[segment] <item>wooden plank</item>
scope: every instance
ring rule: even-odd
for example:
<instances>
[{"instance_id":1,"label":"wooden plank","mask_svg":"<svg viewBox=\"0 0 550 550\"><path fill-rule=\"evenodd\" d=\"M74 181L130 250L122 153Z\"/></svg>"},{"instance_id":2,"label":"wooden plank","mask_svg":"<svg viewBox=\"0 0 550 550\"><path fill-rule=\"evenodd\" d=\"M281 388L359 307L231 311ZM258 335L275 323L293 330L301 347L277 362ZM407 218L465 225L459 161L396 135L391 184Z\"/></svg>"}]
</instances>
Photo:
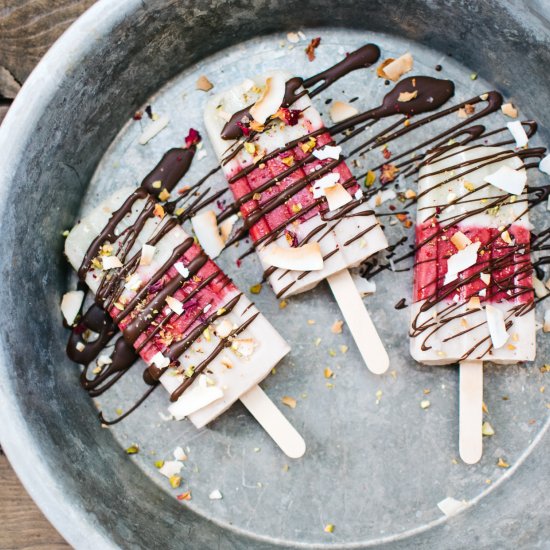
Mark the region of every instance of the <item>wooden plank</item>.
<instances>
[{"instance_id":1,"label":"wooden plank","mask_svg":"<svg viewBox=\"0 0 550 550\"><path fill-rule=\"evenodd\" d=\"M21 484L5 456L1 453L0 461L0 549L35 549L64 550L71 548L51 525L34 503Z\"/></svg>"},{"instance_id":2,"label":"wooden plank","mask_svg":"<svg viewBox=\"0 0 550 550\"><path fill-rule=\"evenodd\" d=\"M52 44L77 17L95 2L95 0L0 0L0 65L7 73L0 70L0 94L4 97L13 97L13 82L19 85L24 82L36 64ZM10 83L8 87L6 80Z\"/></svg>"}]
</instances>

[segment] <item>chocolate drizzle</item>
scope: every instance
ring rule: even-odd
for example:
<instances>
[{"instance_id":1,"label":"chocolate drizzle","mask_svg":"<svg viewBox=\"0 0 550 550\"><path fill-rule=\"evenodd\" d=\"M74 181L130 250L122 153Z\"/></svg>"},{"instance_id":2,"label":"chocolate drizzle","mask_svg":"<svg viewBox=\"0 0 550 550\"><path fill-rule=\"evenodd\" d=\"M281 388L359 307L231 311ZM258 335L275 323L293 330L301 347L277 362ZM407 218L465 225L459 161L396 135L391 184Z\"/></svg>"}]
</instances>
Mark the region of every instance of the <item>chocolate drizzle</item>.
<instances>
[{"instance_id":1,"label":"chocolate drizzle","mask_svg":"<svg viewBox=\"0 0 550 550\"><path fill-rule=\"evenodd\" d=\"M157 198L164 188L167 192L171 192L184 175L188 172L195 153L195 146L188 148L173 148L166 152L160 161L144 179L141 185L147 192Z\"/></svg>"},{"instance_id":2,"label":"chocolate drizzle","mask_svg":"<svg viewBox=\"0 0 550 550\"><path fill-rule=\"evenodd\" d=\"M313 97L327 88L342 77L356 70L369 67L380 58L380 48L373 44L368 44L347 55L343 60L324 71L305 80L295 77L286 82L284 98L281 106L287 108L293 104L299 98L308 93L308 89L322 81L322 83L313 90L309 90L309 95ZM247 122L251 120L250 110L253 105L249 106L233 114L222 130L221 137L225 140L235 140L243 136L243 121ZM307 89L297 94L296 92L302 85Z\"/></svg>"}]
</instances>

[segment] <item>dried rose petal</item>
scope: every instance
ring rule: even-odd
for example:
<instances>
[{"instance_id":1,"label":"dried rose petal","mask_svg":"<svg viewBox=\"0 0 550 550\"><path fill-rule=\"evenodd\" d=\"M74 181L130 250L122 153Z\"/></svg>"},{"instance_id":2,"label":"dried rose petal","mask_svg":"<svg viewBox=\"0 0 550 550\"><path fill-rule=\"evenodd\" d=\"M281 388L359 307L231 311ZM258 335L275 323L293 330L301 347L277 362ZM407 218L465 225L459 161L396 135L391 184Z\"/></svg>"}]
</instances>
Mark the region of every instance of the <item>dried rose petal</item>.
<instances>
[{"instance_id":1,"label":"dried rose petal","mask_svg":"<svg viewBox=\"0 0 550 550\"><path fill-rule=\"evenodd\" d=\"M313 38L306 48L305 51L309 61L313 61L315 58L315 50L319 45L321 41L321 37L315 37L317 38Z\"/></svg>"},{"instance_id":2,"label":"dried rose petal","mask_svg":"<svg viewBox=\"0 0 550 550\"><path fill-rule=\"evenodd\" d=\"M185 139L185 146L188 148L198 144L202 139L199 133L196 129L192 128L191 128L186 138Z\"/></svg>"},{"instance_id":3,"label":"dried rose petal","mask_svg":"<svg viewBox=\"0 0 550 550\"><path fill-rule=\"evenodd\" d=\"M249 136L250 134L250 127L241 122L237 122L236 124L241 130L244 136Z\"/></svg>"},{"instance_id":4,"label":"dried rose petal","mask_svg":"<svg viewBox=\"0 0 550 550\"><path fill-rule=\"evenodd\" d=\"M285 230L285 236L288 243L291 247L295 248L299 246L298 239L296 233L293 232L289 230Z\"/></svg>"}]
</instances>

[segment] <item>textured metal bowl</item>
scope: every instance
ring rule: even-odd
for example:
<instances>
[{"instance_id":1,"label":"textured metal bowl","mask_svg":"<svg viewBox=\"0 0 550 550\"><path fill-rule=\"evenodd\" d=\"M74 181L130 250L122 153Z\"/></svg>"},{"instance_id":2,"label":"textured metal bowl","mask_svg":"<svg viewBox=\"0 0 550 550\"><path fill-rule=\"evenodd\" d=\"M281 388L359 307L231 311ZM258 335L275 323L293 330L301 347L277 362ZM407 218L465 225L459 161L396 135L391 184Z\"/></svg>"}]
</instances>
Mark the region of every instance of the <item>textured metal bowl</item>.
<instances>
[{"instance_id":1,"label":"textured metal bowl","mask_svg":"<svg viewBox=\"0 0 550 550\"><path fill-rule=\"evenodd\" d=\"M0 130L1 290L0 440L22 481L44 512L71 544L80 548L140 547L145 548L271 548L284 544L309 547L342 545L328 538L321 542L297 538L286 543L217 524L177 503L124 455L110 431L99 428L91 401L77 386L77 372L64 355L65 332L61 325L58 304L66 285L67 269L59 259L62 248L61 232L73 222L94 171L120 129L139 106L170 79L210 55L255 36L300 27L337 27L382 32L419 42L483 73L484 78L504 93L520 99L525 112L541 121L541 138L549 142L550 30L546 1L422 2L370 0L256 2L191 0L184 2L161 0L155 2L102 0L84 15L57 42L27 81ZM543 547L548 538L548 507L543 505L549 486L547 460L550 444L543 428L531 442L529 451L507 474L509 479L468 510L450 520L434 522L400 536L377 539L395 548L428 547ZM274 532L281 517L277 509L272 510Z\"/></svg>"}]
</instances>

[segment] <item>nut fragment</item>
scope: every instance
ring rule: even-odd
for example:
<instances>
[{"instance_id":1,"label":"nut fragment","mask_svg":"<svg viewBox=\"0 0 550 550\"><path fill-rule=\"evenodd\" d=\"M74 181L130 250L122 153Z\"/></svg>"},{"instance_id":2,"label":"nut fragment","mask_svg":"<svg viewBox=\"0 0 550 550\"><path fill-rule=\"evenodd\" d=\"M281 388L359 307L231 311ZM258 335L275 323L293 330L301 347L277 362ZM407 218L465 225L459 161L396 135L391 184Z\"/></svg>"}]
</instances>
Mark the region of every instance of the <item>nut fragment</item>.
<instances>
[{"instance_id":1,"label":"nut fragment","mask_svg":"<svg viewBox=\"0 0 550 550\"><path fill-rule=\"evenodd\" d=\"M196 83L196 89L203 91L208 91L212 89L213 85L205 75L201 75L198 79Z\"/></svg>"},{"instance_id":2,"label":"nut fragment","mask_svg":"<svg viewBox=\"0 0 550 550\"><path fill-rule=\"evenodd\" d=\"M296 408L297 403L296 399L293 398L289 396L284 396L282 399L282 403L292 409Z\"/></svg>"},{"instance_id":3,"label":"nut fragment","mask_svg":"<svg viewBox=\"0 0 550 550\"><path fill-rule=\"evenodd\" d=\"M506 103L501 106L502 113L507 116L511 118L517 118L518 114L517 110L512 103Z\"/></svg>"}]
</instances>

